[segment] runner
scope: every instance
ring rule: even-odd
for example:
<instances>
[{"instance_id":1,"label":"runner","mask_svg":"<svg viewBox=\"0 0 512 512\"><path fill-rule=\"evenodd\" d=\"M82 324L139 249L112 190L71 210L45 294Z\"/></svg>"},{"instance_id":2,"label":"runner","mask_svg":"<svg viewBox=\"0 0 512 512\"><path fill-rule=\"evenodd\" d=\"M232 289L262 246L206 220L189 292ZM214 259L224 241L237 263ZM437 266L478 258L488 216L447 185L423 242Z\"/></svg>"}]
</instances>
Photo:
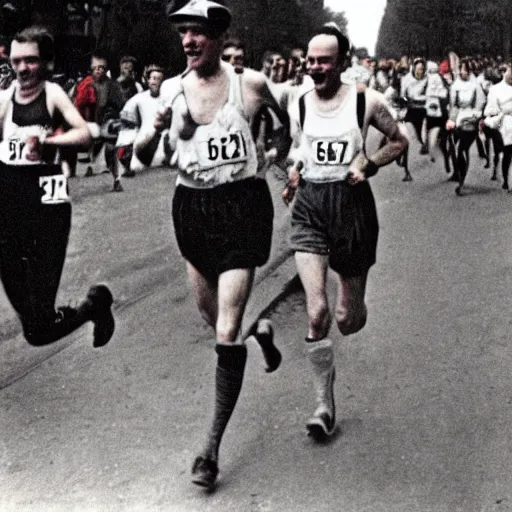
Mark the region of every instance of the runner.
<instances>
[{"instance_id":1,"label":"runner","mask_svg":"<svg viewBox=\"0 0 512 512\"><path fill-rule=\"evenodd\" d=\"M316 88L301 97L290 113L294 145L289 157L295 162L289 173L289 184L283 193L283 198L288 204L296 192L291 219L291 246L294 251L298 271L306 293L309 328L306 340L307 353L313 370L317 407L306 426L309 432L316 440L332 434L336 427L334 392L335 371L333 342L329 337L331 317L327 300L326 279L328 265L337 273L338 295L335 310L336 321L341 334L347 335L357 332L366 324L365 288L369 269L375 262L378 233L378 222L373 195L367 179L375 174L380 167L394 161L407 146L407 141L392 116L384 96L371 88L358 94L356 83L342 84L341 77L350 43L340 30L330 24L321 29L309 42L307 59L310 73ZM370 124L388 137L388 142L371 157L365 154L365 141Z\"/></svg>"},{"instance_id":2,"label":"runner","mask_svg":"<svg viewBox=\"0 0 512 512\"><path fill-rule=\"evenodd\" d=\"M245 307L250 294L256 267L264 264L269 256L273 224L273 204L267 183L258 172L257 152L249 122L265 103L274 110L288 133L289 121L287 114L280 110L268 88L266 78L259 72L246 68L242 74L237 74L231 66L221 61L224 38L231 20L231 13L224 5L207 0L193 0L170 15L171 22L177 24L187 61L187 73L164 82L161 95L166 99L166 110L157 119L156 128L163 128L166 116L172 116L170 144L178 171L177 187L173 201L173 218L178 244L185 259L189 277L198 307L204 319L215 329L217 358L214 417L203 449L194 461L192 482L212 490L217 479L219 450L223 434L236 404L242 386L247 353L241 329ZM250 329L262 347L267 364L267 371L277 370L282 356L273 343L273 331L269 321L262 320ZM278 161L286 159L290 142L286 137L277 154Z\"/></svg>"},{"instance_id":3,"label":"runner","mask_svg":"<svg viewBox=\"0 0 512 512\"><path fill-rule=\"evenodd\" d=\"M66 179L58 163L58 147L90 144L91 138L87 125L60 86L46 80L53 58L53 38L45 28L29 27L16 35L12 43L10 58L17 79L12 87L0 93L0 117L2 124L2 139L0 143L0 187L3 193L0 211L0 276L7 296L20 318L25 338L32 345L39 346L51 343L67 335L89 320L94 323L94 347L104 346L113 335L115 325L111 310L113 299L110 290L104 285L91 286L85 300L77 308L67 307L55 308L55 302L66 254L71 222L71 207ZM71 128L63 134L56 131L65 121Z\"/></svg>"},{"instance_id":4,"label":"runner","mask_svg":"<svg viewBox=\"0 0 512 512\"><path fill-rule=\"evenodd\" d=\"M459 76L452 85L450 89L450 103L449 118L446 123L446 129L449 131L454 131L457 145L456 164L455 174L459 183L456 189L456 195L463 195L463 188L469 165L469 154L470 148L477 136L478 123L483 111L485 104L485 96L481 88L476 81L470 79L470 64L468 59L460 59Z\"/></svg>"},{"instance_id":5,"label":"runner","mask_svg":"<svg viewBox=\"0 0 512 512\"><path fill-rule=\"evenodd\" d=\"M389 82L389 84L384 94L385 99L388 101L393 118L398 122L398 125L403 135L407 138L409 137L407 127L404 122L407 110L406 108L406 104L400 96L401 78L401 73L397 70L393 69ZM408 145L396 159L397 166L404 168L404 176L401 181L409 182L413 179L409 171L408 162L409 149ZM383 136L379 147L382 148L387 142L387 137Z\"/></svg>"},{"instance_id":6,"label":"runner","mask_svg":"<svg viewBox=\"0 0 512 512\"><path fill-rule=\"evenodd\" d=\"M159 167L169 160L165 148L168 132L163 133L157 145L146 152L146 159L142 163L133 151L134 144L138 144L137 135L146 133L152 126L161 104L160 90L164 77L164 69L156 64L147 66L145 73L145 79L148 85L148 90L137 94L127 101L120 115L122 127L116 142L117 152L117 157L126 170L122 176L133 177L137 171L141 171L151 167Z\"/></svg>"},{"instance_id":7,"label":"runner","mask_svg":"<svg viewBox=\"0 0 512 512\"><path fill-rule=\"evenodd\" d=\"M428 154L428 150L422 136L423 124L426 117L426 111L425 107L426 99L427 80L426 71L426 61L422 58L414 59L412 72L403 77L401 91L401 97L407 99L407 113L404 121L411 124L418 140L421 143L420 154L424 155Z\"/></svg>"},{"instance_id":8,"label":"runner","mask_svg":"<svg viewBox=\"0 0 512 512\"><path fill-rule=\"evenodd\" d=\"M436 162L436 149L439 148L442 153L446 172L450 174L450 162L447 138L448 134L445 127L448 117L449 89L448 85L444 80L439 73L439 68L436 62L429 62L428 66L426 96L426 126L427 132L428 148L432 162Z\"/></svg>"},{"instance_id":9,"label":"runner","mask_svg":"<svg viewBox=\"0 0 512 512\"><path fill-rule=\"evenodd\" d=\"M493 130L497 130L501 137L500 145L503 152L502 167L503 184L502 188L508 191L508 186L509 182L508 178L510 165L512 160L512 66L510 62L502 66L504 70L502 81L497 84L490 87L486 106L484 112L486 117L485 124Z\"/></svg>"}]
</instances>

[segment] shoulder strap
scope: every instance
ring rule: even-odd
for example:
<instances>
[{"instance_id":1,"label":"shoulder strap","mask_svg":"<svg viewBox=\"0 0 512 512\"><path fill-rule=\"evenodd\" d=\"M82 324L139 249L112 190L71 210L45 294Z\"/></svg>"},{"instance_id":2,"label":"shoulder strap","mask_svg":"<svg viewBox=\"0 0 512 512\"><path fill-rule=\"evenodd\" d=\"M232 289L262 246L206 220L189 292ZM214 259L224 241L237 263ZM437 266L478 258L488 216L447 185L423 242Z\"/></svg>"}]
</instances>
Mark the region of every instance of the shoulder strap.
<instances>
[{"instance_id":1,"label":"shoulder strap","mask_svg":"<svg viewBox=\"0 0 512 512\"><path fill-rule=\"evenodd\" d=\"M458 108L460 107L459 96L459 90L456 90L455 93L455 107Z\"/></svg>"},{"instance_id":2,"label":"shoulder strap","mask_svg":"<svg viewBox=\"0 0 512 512\"><path fill-rule=\"evenodd\" d=\"M5 97L0 102L0 140L3 140L3 132L6 115L8 111L10 105L13 100L15 92L15 87L13 82L6 91L10 91L5 93Z\"/></svg>"},{"instance_id":3,"label":"shoulder strap","mask_svg":"<svg viewBox=\"0 0 512 512\"><path fill-rule=\"evenodd\" d=\"M365 92L358 92L357 95L357 112L358 124L361 131L364 125L364 121L366 106L366 99ZM303 129L305 117L305 94L299 97L299 120L301 129Z\"/></svg>"},{"instance_id":4,"label":"shoulder strap","mask_svg":"<svg viewBox=\"0 0 512 512\"><path fill-rule=\"evenodd\" d=\"M357 95L357 112L358 124L361 131L362 131L364 125L364 121L366 105L366 96L364 91L362 92L358 92Z\"/></svg>"},{"instance_id":5,"label":"shoulder strap","mask_svg":"<svg viewBox=\"0 0 512 512\"><path fill-rule=\"evenodd\" d=\"M305 118L305 94L304 94L299 97L299 119L301 131L303 129Z\"/></svg>"}]
</instances>

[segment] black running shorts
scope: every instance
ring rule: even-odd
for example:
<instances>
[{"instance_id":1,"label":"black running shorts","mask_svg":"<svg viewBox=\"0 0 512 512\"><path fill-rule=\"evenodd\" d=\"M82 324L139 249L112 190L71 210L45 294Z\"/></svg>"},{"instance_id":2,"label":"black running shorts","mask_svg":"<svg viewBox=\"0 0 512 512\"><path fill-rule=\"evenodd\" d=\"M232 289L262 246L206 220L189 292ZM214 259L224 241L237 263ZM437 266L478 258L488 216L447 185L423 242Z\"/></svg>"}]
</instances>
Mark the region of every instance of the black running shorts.
<instances>
[{"instance_id":1,"label":"black running shorts","mask_svg":"<svg viewBox=\"0 0 512 512\"><path fill-rule=\"evenodd\" d=\"M194 189L178 184L173 200L172 210L175 232L179 248L184 258L189 262L204 276L211 281L216 281L220 274L229 270L243 268L255 268L266 263L270 254L274 213L271 195L266 180L258 178L252 178L221 185L207 189Z\"/></svg>"},{"instance_id":2,"label":"black running shorts","mask_svg":"<svg viewBox=\"0 0 512 512\"><path fill-rule=\"evenodd\" d=\"M369 183L365 182L354 186L342 181L327 183L315 183L304 181L298 189L291 216L291 228L290 239L291 247L294 251L307 252L316 254L329 255L329 266L342 276L351 277L363 275L375 262L379 227L374 198Z\"/></svg>"},{"instance_id":3,"label":"black running shorts","mask_svg":"<svg viewBox=\"0 0 512 512\"><path fill-rule=\"evenodd\" d=\"M0 205L0 277L9 300L22 319L48 314L54 316L54 305L64 263L71 224L71 205L69 201L66 181L59 165L9 166L0 162L0 190L2 195Z\"/></svg>"}]
</instances>

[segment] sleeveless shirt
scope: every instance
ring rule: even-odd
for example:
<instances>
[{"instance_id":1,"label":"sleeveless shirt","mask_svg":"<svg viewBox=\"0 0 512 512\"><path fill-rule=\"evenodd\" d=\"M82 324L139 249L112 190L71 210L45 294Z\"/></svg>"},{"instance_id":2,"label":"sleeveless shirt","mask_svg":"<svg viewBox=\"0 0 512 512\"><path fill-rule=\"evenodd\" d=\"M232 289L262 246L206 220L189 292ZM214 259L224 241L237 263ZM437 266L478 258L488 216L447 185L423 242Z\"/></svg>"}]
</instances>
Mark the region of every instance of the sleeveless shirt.
<instances>
[{"instance_id":1,"label":"sleeveless shirt","mask_svg":"<svg viewBox=\"0 0 512 512\"><path fill-rule=\"evenodd\" d=\"M176 144L176 148L171 164L177 164L178 170L178 176L177 183L193 188L211 188L224 183L234 182L256 176L258 169L258 163L256 146L252 136L250 121L245 112L243 102L241 86L241 75L237 74L232 67L227 65L223 67L228 72L229 82L229 93L227 102L217 110L211 123L197 125L192 137L188 140L178 137ZM188 109L183 89L168 106L177 106L182 102L183 111Z\"/></svg>"},{"instance_id":2,"label":"sleeveless shirt","mask_svg":"<svg viewBox=\"0 0 512 512\"><path fill-rule=\"evenodd\" d=\"M45 137L53 132L62 122L62 117L59 112L55 111L52 118L47 106L46 84L38 97L28 104L17 103L13 94L6 111L2 127L3 138L0 144L0 161L9 165L39 165L47 163L54 163L58 150L54 147L44 147L41 157L37 160L27 159L27 154L31 148L27 143L33 137L37 137L41 143L44 142Z\"/></svg>"},{"instance_id":3,"label":"sleeveless shirt","mask_svg":"<svg viewBox=\"0 0 512 512\"><path fill-rule=\"evenodd\" d=\"M364 140L358 123L357 106L357 91L355 85L352 85L345 98L337 108L329 112L320 112L316 107L310 91L304 96L305 104L305 114L304 123L301 135L299 151L305 157L304 166L301 175L306 180L319 183L325 182L344 181L347 177L350 165L356 156L363 150Z\"/></svg>"}]
</instances>

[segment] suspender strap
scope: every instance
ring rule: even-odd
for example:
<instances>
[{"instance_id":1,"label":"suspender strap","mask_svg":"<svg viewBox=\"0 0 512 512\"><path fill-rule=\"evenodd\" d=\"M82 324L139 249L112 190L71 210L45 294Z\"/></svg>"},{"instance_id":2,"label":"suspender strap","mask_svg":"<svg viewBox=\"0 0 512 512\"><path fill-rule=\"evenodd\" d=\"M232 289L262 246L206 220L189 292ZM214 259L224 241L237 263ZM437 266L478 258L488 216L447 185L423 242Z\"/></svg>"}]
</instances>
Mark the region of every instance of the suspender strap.
<instances>
[{"instance_id":1,"label":"suspender strap","mask_svg":"<svg viewBox=\"0 0 512 512\"><path fill-rule=\"evenodd\" d=\"M366 107L366 101L365 92L358 92L357 95L357 111L358 125L361 131L362 131L364 123L364 119ZM299 99L299 119L301 130L304 126L305 116L305 95L301 95Z\"/></svg>"},{"instance_id":2,"label":"suspender strap","mask_svg":"<svg viewBox=\"0 0 512 512\"><path fill-rule=\"evenodd\" d=\"M301 130L302 130L304 126L305 114L305 95L301 95L299 99L299 118L300 126Z\"/></svg>"},{"instance_id":3,"label":"suspender strap","mask_svg":"<svg viewBox=\"0 0 512 512\"><path fill-rule=\"evenodd\" d=\"M365 112L366 108L366 99L365 92L359 92L357 95L357 112L358 124L361 131L363 130Z\"/></svg>"}]
</instances>

